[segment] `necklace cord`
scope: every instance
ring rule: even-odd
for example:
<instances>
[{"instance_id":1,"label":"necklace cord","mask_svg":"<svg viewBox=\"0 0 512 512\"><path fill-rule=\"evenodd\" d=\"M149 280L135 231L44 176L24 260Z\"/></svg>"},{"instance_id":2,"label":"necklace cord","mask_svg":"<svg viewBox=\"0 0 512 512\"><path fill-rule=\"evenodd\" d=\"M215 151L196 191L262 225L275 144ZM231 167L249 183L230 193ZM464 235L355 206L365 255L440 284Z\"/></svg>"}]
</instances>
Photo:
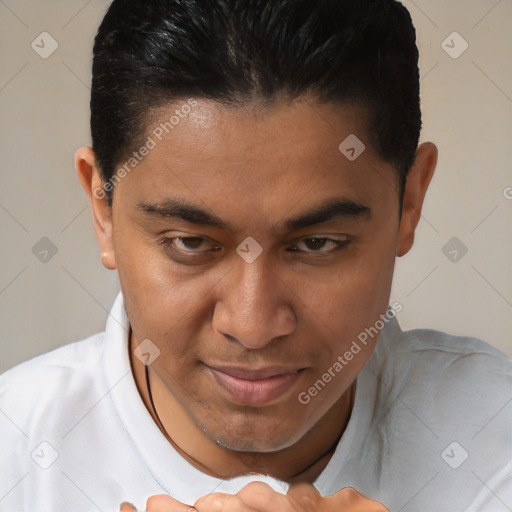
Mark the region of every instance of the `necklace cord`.
<instances>
[{"instance_id":1,"label":"necklace cord","mask_svg":"<svg viewBox=\"0 0 512 512\"><path fill-rule=\"evenodd\" d=\"M149 374L149 370L147 365L145 365L145 370L146 384L150 402L152 407L152 409L162 429L163 429L165 433L166 431L160 418L157 411L155 406L150 383Z\"/></svg>"},{"instance_id":2,"label":"necklace cord","mask_svg":"<svg viewBox=\"0 0 512 512\"><path fill-rule=\"evenodd\" d=\"M145 370L146 384L150 402L154 413L159 423L161 428L166 435L166 437L168 436L167 432L159 416L155 406L150 383L149 374L149 370L147 365L145 365ZM350 420L351 413L346 421L345 427L343 431L331 447L316 460L305 469L302 469L299 474L306 471L329 453L334 453L347 425ZM355 395L355 383L353 383L351 387L350 394L350 409L354 408L353 407ZM294 477L298 475L293 475ZM350 412L352 413L352 409Z\"/></svg>"}]
</instances>

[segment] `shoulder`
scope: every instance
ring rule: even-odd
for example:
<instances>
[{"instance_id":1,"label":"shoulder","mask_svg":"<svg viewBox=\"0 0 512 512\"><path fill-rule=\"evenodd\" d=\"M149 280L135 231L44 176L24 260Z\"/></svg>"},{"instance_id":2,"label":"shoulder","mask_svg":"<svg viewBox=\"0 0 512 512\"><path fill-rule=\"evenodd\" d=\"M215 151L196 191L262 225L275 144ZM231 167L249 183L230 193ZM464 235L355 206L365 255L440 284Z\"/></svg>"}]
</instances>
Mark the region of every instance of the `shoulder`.
<instances>
[{"instance_id":1,"label":"shoulder","mask_svg":"<svg viewBox=\"0 0 512 512\"><path fill-rule=\"evenodd\" d=\"M502 353L484 341L471 337L457 336L430 329L419 329L403 332L398 328L391 335L387 334L380 349L381 377L385 387L392 397L399 397L399 403L412 409L427 422L439 425L439 429L452 428L458 423L458 430L476 433L490 420L494 419L494 426L501 429L507 421L512 421L512 407L510 391L512 387L512 361Z\"/></svg>"},{"instance_id":2,"label":"shoulder","mask_svg":"<svg viewBox=\"0 0 512 512\"><path fill-rule=\"evenodd\" d=\"M43 378L56 374L69 373L78 371L83 372L96 363L101 358L103 347L104 333L99 333L83 340L70 343L49 352L39 355L21 363L0 375L0 389L20 380L25 382L32 381L37 378Z\"/></svg>"},{"instance_id":3,"label":"shoulder","mask_svg":"<svg viewBox=\"0 0 512 512\"><path fill-rule=\"evenodd\" d=\"M399 331L397 336L386 340L387 367L392 368L393 378L402 381L402 385L427 391L443 390L443 396L453 394L460 397L475 393L474 397L484 397L492 393L495 399L508 396L512 378L512 361L502 353L487 343L474 337L458 336L431 329L416 329L403 332Z\"/></svg>"},{"instance_id":4,"label":"shoulder","mask_svg":"<svg viewBox=\"0 0 512 512\"><path fill-rule=\"evenodd\" d=\"M100 333L78 342L74 342L28 360L14 367L0 375L0 408L14 423L22 425L31 418L35 419L37 409L41 412L57 400L73 396L76 400L89 386L96 387L101 367L104 343L104 333Z\"/></svg>"},{"instance_id":5,"label":"shoulder","mask_svg":"<svg viewBox=\"0 0 512 512\"><path fill-rule=\"evenodd\" d=\"M512 413L512 362L503 354L484 341L471 337L457 336L430 329L402 331L396 323L383 331L369 369L364 375L375 383L374 407L371 430L375 447L372 457L385 462L379 477L389 482L388 488L392 488L399 480L405 488L419 487L419 482L432 478L431 493L421 494L415 499L417 510L433 509L468 510L491 510L486 500L493 498L490 487L506 497L505 489L512 489L512 465L510 457ZM392 502L396 499L393 494L382 500ZM437 504L436 496L443 501L444 505ZM450 493L452 488L457 488L457 493ZM475 507L467 509L470 502Z\"/></svg>"},{"instance_id":6,"label":"shoulder","mask_svg":"<svg viewBox=\"0 0 512 512\"><path fill-rule=\"evenodd\" d=\"M396 319L384 328L379 340L374 358L381 368L386 369L392 373L399 373L403 376L412 372L428 371L431 376L448 373L453 376L474 367L475 371L486 373L496 370L506 376L512 376L512 360L486 342L470 336L459 336L432 329L417 329L402 331Z\"/></svg>"},{"instance_id":7,"label":"shoulder","mask_svg":"<svg viewBox=\"0 0 512 512\"><path fill-rule=\"evenodd\" d=\"M476 374L487 374L497 372L508 378L512 377L512 361L502 353L487 343L474 337L458 336L431 329L416 329L402 332L393 351L398 359L407 359L412 368L422 372L427 364L430 375L446 375L464 377L468 379ZM467 374L470 369L472 374Z\"/></svg>"}]
</instances>

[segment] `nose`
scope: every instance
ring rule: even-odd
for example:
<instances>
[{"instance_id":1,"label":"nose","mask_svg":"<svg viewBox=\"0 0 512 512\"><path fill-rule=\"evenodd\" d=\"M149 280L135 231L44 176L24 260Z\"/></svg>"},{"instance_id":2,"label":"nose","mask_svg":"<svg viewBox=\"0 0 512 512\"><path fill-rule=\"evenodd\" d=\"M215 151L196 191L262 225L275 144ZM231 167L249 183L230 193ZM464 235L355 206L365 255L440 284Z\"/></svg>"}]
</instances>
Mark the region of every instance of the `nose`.
<instances>
[{"instance_id":1,"label":"nose","mask_svg":"<svg viewBox=\"0 0 512 512\"><path fill-rule=\"evenodd\" d=\"M231 271L222 282L219 296L215 306L213 317L213 326L214 330L231 340L236 340L246 348L252 350L260 349L264 347L275 339L292 333L296 327L297 320L290 301L291 292L280 280L274 271L267 266L264 259L260 257L257 261L249 264L242 260L238 261L236 268Z\"/></svg>"}]
</instances>

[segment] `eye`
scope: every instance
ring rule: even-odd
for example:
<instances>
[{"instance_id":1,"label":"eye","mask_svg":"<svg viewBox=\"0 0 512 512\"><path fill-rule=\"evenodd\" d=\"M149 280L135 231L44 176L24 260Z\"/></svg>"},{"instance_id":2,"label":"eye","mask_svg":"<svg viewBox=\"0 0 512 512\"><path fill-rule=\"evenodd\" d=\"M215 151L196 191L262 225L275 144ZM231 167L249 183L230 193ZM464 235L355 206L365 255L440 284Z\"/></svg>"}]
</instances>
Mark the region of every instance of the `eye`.
<instances>
[{"instance_id":1,"label":"eye","mask_svg":"<svg viewBox=\"0 0 512 512\"><path fill-rule=\"evenodd\" d=\"M207 242L204 238L196 237L180 237L171 239L178 248L194 252L203 252L200 248L208 248Z\"/></svg>"},{"instance_id":2,"label":"eye","mask_svg":"<svg viewBox=\"0 0 512 512\"><path fill-rule=\"evenodd\" d=\"M297 253L324 254L331 254L346 247L352 241L348 237L343 240L336 240L324 237L311 237L302 239L294 246L288 249L288 251Z\"/></svg>"},{"instance_id":3,"label":"eye","mask_svg":"<svg viewBox=\"0 0 512 512\"><path fill-rule=\"evenodd\" d=\"M214 243L203 237L176 237L172 238L164 238L158 242L171 251L184 254L197 254L199 255L220 250L220 247L216 246Z\"/></svg>"}]
</instances>

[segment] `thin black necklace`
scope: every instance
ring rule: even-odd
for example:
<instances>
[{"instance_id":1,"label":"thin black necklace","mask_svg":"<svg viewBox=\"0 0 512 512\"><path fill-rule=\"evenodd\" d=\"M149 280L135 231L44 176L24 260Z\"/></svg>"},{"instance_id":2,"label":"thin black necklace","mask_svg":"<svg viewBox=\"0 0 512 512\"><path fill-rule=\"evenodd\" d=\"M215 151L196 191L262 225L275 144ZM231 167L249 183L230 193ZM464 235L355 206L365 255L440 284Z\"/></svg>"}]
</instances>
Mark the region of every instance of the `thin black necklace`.
<instances>
[{"instance_id":1,"label":"thin black necklace","mask_svg":"<svg viewBox=\"0 0 512 512\"><path fill-rule=\"evenodd\" d=\"M155 406L150 383L149 374L149 370L147 365L145 365L145 369L146 383L148 393L152 409L161 427L167 436L167 433L159 416Z\"/></svg>"},{"instance_id":2,"label":"thin black necklace","mask_svg":"<svg viewBox=\"0 0 512 512\"><path fill-rule=\"evenodd\" d=\"M149 370L147 365L145 365L145 370L146 384L149 397L152 409L158 421L163 432L166 437L170 438L159 416L155 406L152 394L149 376ZM344 432L343 430L340 437L335 441L332 447L328 449L325 453L321 455L318 459L305 469L302 469L298 474L302 473L306 471L315 464L321 459L329 453L334 453L339 443L340 439ZM353 383L351 387L351 395L350 399L351 405L351 409L353 408L355 399L355 383ZM348 423L352 413L352 409L345 426L345 430ZM191 457L195 461L199 463L197 460ZM298 475L293 475L292 478L293 478Z\"/></svg>"},{"instance_id":3,"label":"thin black necklace","mask_svg":"<svg viewBox=\"0 0 512 512\"><path fill-rule=\"evenodd\" d=\"M160 428L163 434L179 452L182 452L182 456L184 456L182 450L175 444L165 428L159 416L155 406L154 401L152 394L150 382L149 377L149 370L147 365L145 365L145 369L146 383L148 393L152 409L160 425ZM193 457L187 454L187 456L197 464L202 467L209 471L209 469Z\"/></svg>"}]
</instances>

